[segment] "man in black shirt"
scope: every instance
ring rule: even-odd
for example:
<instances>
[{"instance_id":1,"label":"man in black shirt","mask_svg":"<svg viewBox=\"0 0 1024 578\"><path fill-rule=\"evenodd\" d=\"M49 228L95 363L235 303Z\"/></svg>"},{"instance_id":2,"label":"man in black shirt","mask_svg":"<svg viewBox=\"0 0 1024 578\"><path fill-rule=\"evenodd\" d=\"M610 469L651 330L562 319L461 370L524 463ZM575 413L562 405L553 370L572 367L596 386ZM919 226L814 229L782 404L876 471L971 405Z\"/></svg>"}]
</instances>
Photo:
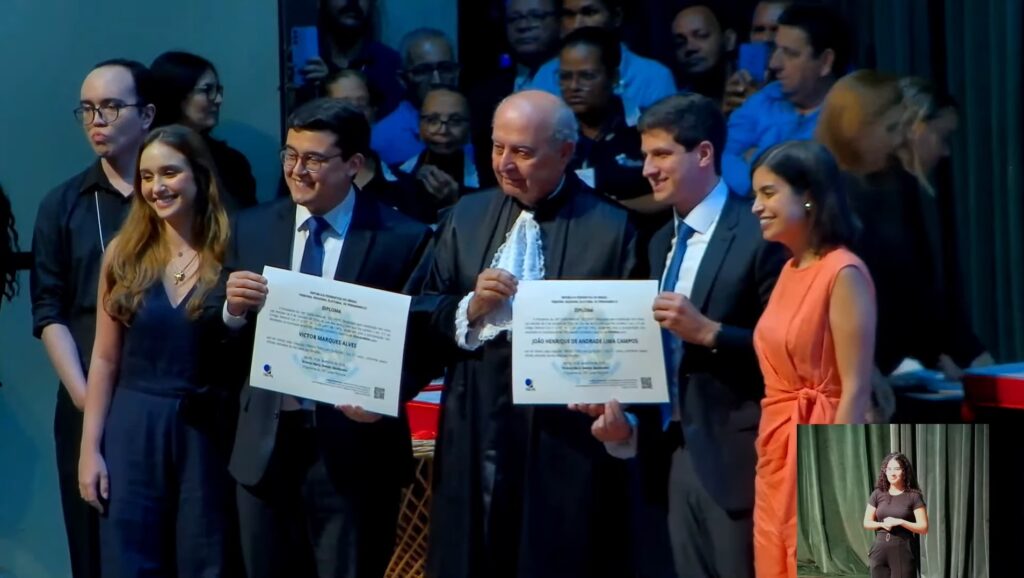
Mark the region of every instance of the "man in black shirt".
<instances>
[{"instance_id":1,"label":"man in black shirt","mask_svg":"<svg viewBox=\"0 0 1024 578\"><path fill-rule=\"evenodd\" d=\"M99 577L99 544L97 512L79 497L77 473L87 372L94 338L98 280L103 251L119 229L129 209L134 186L137 154L156 111L151 103L148 68L136 61L112 60L98 64L83 81L79 106L73 110L98 158L90 167L50 191L40 204L33 237L34 262L30 277L33 317L33 334L41 339L62 385L59 389L54 424L59 482L73 578Z\"/></svg>"}]
</instances>

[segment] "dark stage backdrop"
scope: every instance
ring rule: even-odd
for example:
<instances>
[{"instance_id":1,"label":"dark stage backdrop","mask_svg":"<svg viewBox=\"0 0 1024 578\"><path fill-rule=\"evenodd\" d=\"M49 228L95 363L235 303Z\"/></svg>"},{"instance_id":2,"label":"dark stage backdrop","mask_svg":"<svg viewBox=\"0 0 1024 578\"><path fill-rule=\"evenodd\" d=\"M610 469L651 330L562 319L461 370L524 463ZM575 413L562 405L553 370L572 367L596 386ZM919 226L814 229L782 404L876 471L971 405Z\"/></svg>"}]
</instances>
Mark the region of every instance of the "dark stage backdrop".
<instances>
[{"instance_id":1,"label":"dark stage backdrop","mask_svg":"<svg viewBox=\"0 0 1024 578\"><path fill-rule=\"evenodd\" d=\"M989 577L989 425L879 425L874 426L799 426L798 431L798 558L801 564L801 574L826 575L867 575L867 552L873 536L862 525L865 507L876 480L881 461L889 451L899 451L908 456L915 468L926 503L930 521L928 534L921 538L921 574L928 578L985 578Z\"/></svg>"}]
</instances>

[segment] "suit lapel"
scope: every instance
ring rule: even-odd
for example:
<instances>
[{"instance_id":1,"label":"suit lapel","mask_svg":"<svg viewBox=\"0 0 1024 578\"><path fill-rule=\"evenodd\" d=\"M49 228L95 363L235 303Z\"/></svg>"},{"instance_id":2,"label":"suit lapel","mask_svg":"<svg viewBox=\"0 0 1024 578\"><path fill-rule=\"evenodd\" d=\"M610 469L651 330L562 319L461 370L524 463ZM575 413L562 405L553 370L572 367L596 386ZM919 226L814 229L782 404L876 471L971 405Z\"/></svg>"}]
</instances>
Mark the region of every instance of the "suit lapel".
<instances>
[{"instance_id":1,"label":"suit lapel","mask_svg":"<svg viewBox=\"0 0 1024 578\"><path fill-rule=\"evenodd\" d=\"M674 233L674 220L670 220L666 225L653 236L649 246L649 255L648 259L652 278L659 281L659 287L663 276L669 251Z\"/></svg>"},{"instance_id":2,"label":"suit lapel","mask_svg":"<svg viewBox=\"0 0 1024 578\"><path fill-rule=\"evenodd\" d=\"M697 309L703 311L712 285L727 255L735 234L735 229L738 218L738 206L730 192L717 225L697 271L690 297L691 301Z\"/></svg>"},{"instance_id":3,"label":"suit lapel","mask_svg":"<svg viewBox=\"0 0 1024 578\"><path fill-rule=\"evenodd\" d=\"M353 283L358 282L358 276L364 263L367 259L374 243L378 222L371 202L364 200L360 194L354 192L356 196L352 219L344 239L341 254L336 269L335 280Z\"/></svg>"},{"instance_id":4,"label":"suit lapel","mask_svg":"<svg viewBox=\"0 0 1024 578\"><path fill-rule=\"evenodd\" d=\"M286 270L291 270L291 263L293 247L295 240L295 214L296 206L289 198L288 202L282 202L279 210L274 213L270 226L271 230L267 231L266 265Z\"/></svg>"}]
</instances>

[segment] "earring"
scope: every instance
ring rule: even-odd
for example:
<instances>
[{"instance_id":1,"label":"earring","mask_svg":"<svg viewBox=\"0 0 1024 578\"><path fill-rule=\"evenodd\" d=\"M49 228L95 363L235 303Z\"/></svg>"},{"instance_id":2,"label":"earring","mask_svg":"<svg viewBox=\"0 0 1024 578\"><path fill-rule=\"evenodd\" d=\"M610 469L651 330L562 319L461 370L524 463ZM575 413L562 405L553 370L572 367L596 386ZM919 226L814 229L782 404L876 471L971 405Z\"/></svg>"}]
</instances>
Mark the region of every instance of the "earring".
<instances>
[{"instance_id":1,"label":"earring","mask_svg":"<svg viewBox=\"0 0 1024 578\"><path fill-rule=\"evenodd\" d=\"M805 202L804 204L804 208L808 211L810 211L812 208L812 203L810 202Z\"/></svg>"}]
</instances>

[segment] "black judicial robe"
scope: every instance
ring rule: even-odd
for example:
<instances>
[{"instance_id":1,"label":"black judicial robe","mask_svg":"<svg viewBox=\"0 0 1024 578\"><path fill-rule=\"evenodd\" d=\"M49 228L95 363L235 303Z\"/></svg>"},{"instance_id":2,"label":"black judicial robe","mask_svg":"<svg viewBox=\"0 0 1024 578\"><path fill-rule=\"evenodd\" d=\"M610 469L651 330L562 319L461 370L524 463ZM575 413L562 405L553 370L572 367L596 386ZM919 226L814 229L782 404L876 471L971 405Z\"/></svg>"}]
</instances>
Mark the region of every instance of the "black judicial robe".
<instances>
[{"instance_id":1,"label":"black judicial robe","mask_svg":"<svg viewBox=\"0 0 1024 578\"><path fill-rule=\"evenodd\" d=\"M464 197L454 207L440 227L423 294L437 298L430 325L446 348L446 382L436 454L428 574L436 578L573 578L618 578L628 575L630 550L625 462L611 457L590 432L592 419L561 406L513 407L511 392L511 345L506 333L470 352L455 346L455 314L460 300L474 289L477 275L488 266L522 209L498 189ZM620 279L629 277L634 267L635 232L625 210L595 193L573 174L567 174L562 190L538 206L535 215L542 232L546 279Z\"/></svg>"}]
</instances>

